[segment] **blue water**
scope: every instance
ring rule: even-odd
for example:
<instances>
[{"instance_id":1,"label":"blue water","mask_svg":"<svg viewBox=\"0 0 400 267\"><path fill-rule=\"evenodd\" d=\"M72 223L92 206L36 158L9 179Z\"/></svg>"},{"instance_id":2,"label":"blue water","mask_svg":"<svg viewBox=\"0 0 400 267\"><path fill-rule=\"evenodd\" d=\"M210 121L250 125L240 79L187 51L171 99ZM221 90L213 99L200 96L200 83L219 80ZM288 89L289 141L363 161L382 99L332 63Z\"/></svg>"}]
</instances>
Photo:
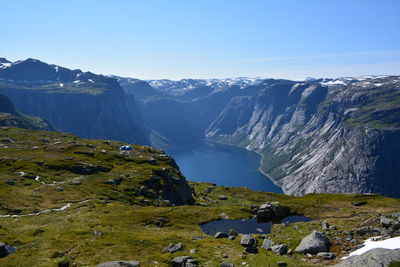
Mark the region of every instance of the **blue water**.
<instances>
[{"instance_id":1,"label":"blue water","mask_svg":"<svg viewBox=\"0 0 400 267\"><path fill-rule=\"evenodd\" d=\"M218 220L207 223L199 225L203 232L209 235L214 235L218 232L222 232L228 234L230 229L236 230L235 232L243 234L251 234L255 233L262 234L270 233L272 225L274 223L288 224L298 222L307 222L312 220L311 218L304 216L296 215L294 216L289 216L284 218L278 222L268 222L261 223L254 219L238 219L234 220L228 219Z\"/></svg>"},{"instance_id":2,"label":"blue water","mask_svg":"<svg viewBox=\"0 0 400 267\"><path fill-rule=\"evenodd\" d=\"M242 148L232 146L213 143L200 143L177 147L178 146L170 147L166 152L174 157L181 171L188 180L214 183L220 186L247 187L253 190L282 193L282 189L276 185L267 177L262 174L258 169L259 168L260 156L255 153Z\"/></svg>"}]
</instances>

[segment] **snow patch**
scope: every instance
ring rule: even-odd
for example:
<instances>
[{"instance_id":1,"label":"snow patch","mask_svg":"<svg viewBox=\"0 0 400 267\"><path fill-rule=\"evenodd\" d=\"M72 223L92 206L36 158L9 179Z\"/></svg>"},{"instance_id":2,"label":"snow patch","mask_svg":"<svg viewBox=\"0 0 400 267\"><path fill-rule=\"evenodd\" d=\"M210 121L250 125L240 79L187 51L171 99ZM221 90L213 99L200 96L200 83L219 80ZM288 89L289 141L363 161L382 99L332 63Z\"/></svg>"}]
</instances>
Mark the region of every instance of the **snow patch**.
<instances>
[{"instance_id":1,"label":"snow patch","mask_svg":"<svg viewBox=\"0 0 400 267\"><path fill-rule=\"evenodd\" d=\"M394 249L400 249L400 236L398 237L390 238L385 240L375 241L378 238L374 237L366 240L364 243L365 246L357 250L350 253L348 257L344 257L341 259L345 259L352 256L359 255L360 255L370 250L375 248Z\"/></svg>"},{"instance_id":2,"label":"snow patch","mask_svg":"<svg viewBox=\"0 0 400 267\"><path fill-rule=\"evenodd\" d=\"M329 86L340 85L347 85L344 81L340 80L332 80L334 81L321 82L321 85Z\"/></svg>"}]
</instances>

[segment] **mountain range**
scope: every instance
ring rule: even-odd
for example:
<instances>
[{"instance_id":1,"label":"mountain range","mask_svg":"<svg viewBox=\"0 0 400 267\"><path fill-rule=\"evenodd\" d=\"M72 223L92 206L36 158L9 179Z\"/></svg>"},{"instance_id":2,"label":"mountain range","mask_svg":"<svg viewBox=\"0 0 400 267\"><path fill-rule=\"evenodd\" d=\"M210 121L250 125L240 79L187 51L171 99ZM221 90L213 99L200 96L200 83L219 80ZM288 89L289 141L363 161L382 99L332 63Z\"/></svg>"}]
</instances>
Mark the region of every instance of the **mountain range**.
<instances>
[{"instance_id":1,"label":"mountain range","mask_svg":"<svg viewBox=\"0 0 400 267\"><path fill-rule=\"evenodd\" d=\"M98 75L48 64L34 59L14 62L0 59L0 94L7 95L21 112L46 119L56 129L73 133L86 138L100 138L155 145L171 145L199 142L206 140L240 146L262 155L261 169L288 194L299 195L310 193L378 193L390 196L400 196L399 188L400 144L400 76L377 76L349 77L334 79L308 79L304 81L295 81L279 79L187 79L179 81L165 80L144 81L139 79Z\"/></svg>"}]
</instances>

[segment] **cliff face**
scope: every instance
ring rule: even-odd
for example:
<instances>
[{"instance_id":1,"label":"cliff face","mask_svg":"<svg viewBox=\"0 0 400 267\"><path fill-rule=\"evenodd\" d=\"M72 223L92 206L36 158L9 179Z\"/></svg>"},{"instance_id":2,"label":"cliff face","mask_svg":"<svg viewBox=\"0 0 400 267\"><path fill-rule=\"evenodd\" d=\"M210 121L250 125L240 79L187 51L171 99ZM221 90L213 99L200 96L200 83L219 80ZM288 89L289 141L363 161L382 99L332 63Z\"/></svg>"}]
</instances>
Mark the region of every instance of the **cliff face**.
<instances>
[{"instance_id":1,"label":"cliff face","mask_svg":"<svg viewBox=\"0 0 400 267\"><path fill-rule=\"evenodd\" d=\"M279 81L269 85L252 97L235 97L231 101L207 130L206 135L210 140L239 145L258 152L263 155L262 170L283 187L286 193L296 195L319 192L339 193L372 192L392 196L399 196L400 179L399 175L400 157L398 152L400 147L400 77L381 78L357 80L353 79L322 81L311 81L300 83L285 81Z\"/></svg>"},{"instance_id":2,"label":"cliff face","mask_svg":"<svg viewBox=\"0 0 400 267\"><path fill-rule=\"evenodd\" d=\"M29 116L21 113L17 110L9 99L5 95L0 95L0 127L7 126L30 129L47 130L47 131L54 130L52 126L46 121L41 118L37 117Z\"/></svg>"},{"instance_id":3,"label":"cliff face","mask_svg":"<svg viewBox=\"0 0 400 267\"><path fill-rule=\"evenodd\" d=\"M143 144L150 144L149 132L144 125L136 106L134 95L126 95L116 80L104 76L78 70L71 70L54 65L50 65L33 59L3 64L0 68L0 93L9 97L18 109L27 114L44 118L59 130L73 133L86 138L97 138L118 140Z\"/></svg>"}]
</instances>

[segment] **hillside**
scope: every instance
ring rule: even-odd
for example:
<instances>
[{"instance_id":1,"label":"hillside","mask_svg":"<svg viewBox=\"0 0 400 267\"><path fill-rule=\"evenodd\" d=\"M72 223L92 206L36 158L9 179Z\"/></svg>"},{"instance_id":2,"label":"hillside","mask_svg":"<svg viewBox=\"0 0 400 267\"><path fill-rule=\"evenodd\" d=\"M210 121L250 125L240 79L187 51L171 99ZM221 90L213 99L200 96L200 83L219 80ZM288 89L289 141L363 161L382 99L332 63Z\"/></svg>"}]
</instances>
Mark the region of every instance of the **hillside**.
<instances>
[{"instance_id":1,"label":"hillside","mask_svg":"<svg viewBox=\"0 0 400 267\"><path fill-rule=\"evenodd\" d=\"M172 158L157 149L143 146L131 145L132 150L122 151L118 149L123 143L111 141L81 139L70 134L1 127L0 132L0 241L11 247L16 251L0 259L0 266L95 266L103 262L116 261L139 261L142 266L170 266L171 260L178 256L189 255L198 262L198 266L218 266L223 262L230 262L240 267L244 261L246 266L277 266L277 262L284 262L290 266L323 266L338 262L340 258L370 236L381 234L388 236L395 235L396 231L384 228L380 222L380 217L399 211L400 200L373 195L323 195L313 194L302 197L296 197L280 194L252 191L245 188L217 187L211 184L186 182ZM283 224L273 224L271 233L253 235L258 241L258 253L248 252L240 244L241 234L236 239L216 238L201 231L200 224L221 219L245 219L253 217L259 205L276 200L292 214L302 214L313 219L312 221ZM322 231L332 241L330 251L337 256L333 260L314 255L310 257L294 251L301 240L314 230ZM280 255L275 252L260 248L265 237L272 239L275 244L284 243L291 250L286 254ZM172 253L163 253L163 249L170 244L183 243L183 250ZM321 224L323 220L331 223L331 227Z\"/></svg>"}]
</instances>

